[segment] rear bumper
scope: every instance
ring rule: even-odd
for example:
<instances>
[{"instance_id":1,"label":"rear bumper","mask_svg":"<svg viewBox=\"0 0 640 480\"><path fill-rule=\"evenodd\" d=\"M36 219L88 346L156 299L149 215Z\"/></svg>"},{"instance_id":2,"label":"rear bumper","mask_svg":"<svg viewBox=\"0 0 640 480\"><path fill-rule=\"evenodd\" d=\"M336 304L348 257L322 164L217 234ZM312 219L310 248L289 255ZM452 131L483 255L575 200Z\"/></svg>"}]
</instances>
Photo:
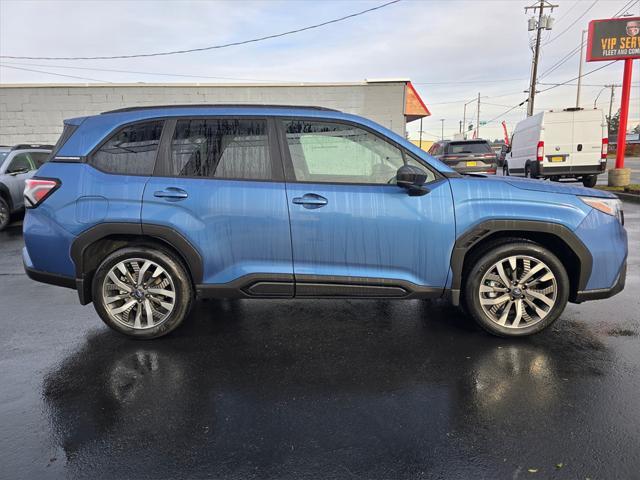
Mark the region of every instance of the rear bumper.
<instances>
[{"instance_id":1,"label":"rear bumper","mask_svg":"<svg viewBox=\"0 0 640 480\"><path fill-rule=\"evenodd\" d=\"M615 283L611 288L580 291L578 291L575 296L574 303L581 303L585 301L604 299L609 298L619 293L624 289L626 278L627 263L625 261Z\"/></svg>"},{"instance_id":2,"label":"rear bumper","mask_svg":"<svg viewBox=\"0 0 640 480\"><path fill-rule=\"evenodd\" d=\"M598 165L580 166L558 166L546 164L538 164L538 175L542 176L569 175L569 176L592 175L602 174L606 168L606 162L602 162Z\"/></svg>"},{"instance_id":3,"label":"rear bumper","mask_svg":"<svg viewBox=\"0 0 640 480\"><path fill-rule=\"evenodd\" d=\"M75 278L35 269L28 254L26 247L23 247L23 265L26 275L31 279L39 282L62 287L67 288L76 289L77 287Z\"/></svg>"}]
</instances>

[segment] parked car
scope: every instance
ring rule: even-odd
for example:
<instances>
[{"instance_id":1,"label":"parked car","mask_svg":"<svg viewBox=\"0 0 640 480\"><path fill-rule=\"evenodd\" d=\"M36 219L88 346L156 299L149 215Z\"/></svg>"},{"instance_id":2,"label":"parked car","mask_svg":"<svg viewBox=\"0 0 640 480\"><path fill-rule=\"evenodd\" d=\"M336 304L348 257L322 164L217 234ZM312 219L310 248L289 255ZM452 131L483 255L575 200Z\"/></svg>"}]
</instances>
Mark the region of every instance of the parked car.
<instances>
[{"instance_id":1,"label":"parked car","mask_svg":"<svg viewBox=\"0 0 640 480\"><path fill-rule=\"evenodd\" d=\"M12 214L20 211L24 208L23 199L23 193L26 179L32 177L35 172L47 159L51 151L51 145L33 145L21 144L12 147L8 146L0 146L0 231L8 226Z\"/></svg>"},{"instance_id":2,"label":"parked car","mask_svg":"<svg viewBox=\"0 0 640 480\"><path fill-rule=\"evenodd\" d=\"M478 139L476 140L444 140L434 143L430 148L428 153L460 173L496 174L497 166L497 156L487 140Z\"/></svg>"},{"instance_id":3,"label":"parked car","mask_svg":"<svg viewBox=\"0 0 640 480\"><path fill-rule=\"evenodd\" d=\"M619 200L609 193L574 186L506 177L463 176L398 135L367 119L327 109L307 107L227 106L137 107L68 120L50 161L26 184L23 259L27 275L38 281L76 289L82 304L92 303L105 323L119 332L142 339L166 335L183 322L196 298L449 298L454 305L462 304L481 327L496 335L519 336L537 333L557 320L568 301L579 302L612 296L623 289L626 271L627 238Z\"/></svg>"},{"instance_id":4,"label":"parked car","mask_svg":"<svg viewBox=\"0 0 640 480\"><path fill-rule=\"evenodd\" d=\"M566 179L580 180L586 188L596 186L598 175L606 170L608 141L606 123L601 109L587 110L570 108L562 111L547 111L539 113L519 122L514 129L510 150L503 167L503 174L555 180Z\"/></svg>"}]
</instances>

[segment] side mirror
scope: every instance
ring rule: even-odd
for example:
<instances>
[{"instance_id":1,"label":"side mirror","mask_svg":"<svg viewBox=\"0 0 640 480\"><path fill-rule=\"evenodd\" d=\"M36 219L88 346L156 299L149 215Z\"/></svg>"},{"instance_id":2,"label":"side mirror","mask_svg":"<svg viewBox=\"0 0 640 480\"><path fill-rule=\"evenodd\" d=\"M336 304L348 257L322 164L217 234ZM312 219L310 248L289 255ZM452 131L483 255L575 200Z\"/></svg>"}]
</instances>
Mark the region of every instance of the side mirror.
<instances>
[{"instance_id":1,"label":"side mirror","mask_svg":"<svg viewBox=\"0 0 640 480\"><path fill-rule=\"evenodd\" d=\"M398 170L396 176L396 181L397 185L408 190L409 196L420 196L429 193L429 190L423 186L427 179L427 173L418 167L410 165L403 165Z\"/></svg>"}]
</instances>

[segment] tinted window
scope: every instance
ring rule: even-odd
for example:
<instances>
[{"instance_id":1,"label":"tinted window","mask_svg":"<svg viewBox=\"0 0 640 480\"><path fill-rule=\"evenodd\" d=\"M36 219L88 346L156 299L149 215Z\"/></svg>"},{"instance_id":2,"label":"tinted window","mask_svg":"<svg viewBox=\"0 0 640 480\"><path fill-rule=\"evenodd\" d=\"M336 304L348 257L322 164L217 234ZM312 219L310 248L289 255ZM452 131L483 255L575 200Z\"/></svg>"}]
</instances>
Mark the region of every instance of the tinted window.
<instances>
[{"instance_id":1,"label":"tinted window","mask_svg":"<svg viewBox=\"0 0 640 480\"><path fill-rule=\"evenodd\" d=\"M155 164L155 160L163 125L163 121L153 121L127 126L113 136L93 155L91 163L98 169L111 173L141 175L151 175Z\"/></svg>"},{"instance_id":2,"label":"tinted window","mask_svg":"<svg viewBox=\"0 0 640 480\"><path fill-rule=\"evenodd\" d=\"M28 153L20 153L13 157L9 166L6 172L29 171L34 170L34 166L30 158Z\"/></svg>"},{"instance_id":3,"label":"tinted window","mask_svg":"<svg viewBox=\"0 0 640 480\"><path fill-rule=\"evenodd\" d=\"M52 159L57 153L60 149L72 135L78 127L78 125L65 124L61 135L55 145L52 151L49 155L49 159Z\"/></svg>"},{"instance_id":4,"label":"tinted window","mask_svg":"<svg viewBox=\"0 0 640 480\"><path fill-rule=\"evenodd\" d=\"M31 152L30 155L36 166L36 168L38 168L44 164L47 160L50 154L45 152Z\"/></svg>"},{"instance_id":5,"label":"tinted window","mask_svg":"<svg viewBox=\"0 0 640 480\"><path fill-rule=\"evenodd\" d=\"M479 154L492 153L492 150L488 143L484 142L451 142L448 147L448 154L460 154L464 153Z\"/></svg>"},{"instance_id":6,"label":"tinted window","mask_svg":"<svg viewBox=\"0 0 640 480\"><path fill-rule=\"evenodd\" d=\"M402 153L400 149L368 131L350 125L334 123L297 120L284 122L285 132L296 179L302 181L329 183L368 183L381 184L394 183L398 168L404 164Z\"/></svg>"},{"instance_id":7,"label":"tinted window","mask_svg":"<svg viewBox=\"0 0 640 480\"><path fill-rule=\"evenodd\" d=\"M195 119L193 120L178 120L171 144L171 162L172 174L176 176L239 179L267 180L273 178L272 166L269 154L266 120L246 119Z\"/></svg>"}]
</instances>

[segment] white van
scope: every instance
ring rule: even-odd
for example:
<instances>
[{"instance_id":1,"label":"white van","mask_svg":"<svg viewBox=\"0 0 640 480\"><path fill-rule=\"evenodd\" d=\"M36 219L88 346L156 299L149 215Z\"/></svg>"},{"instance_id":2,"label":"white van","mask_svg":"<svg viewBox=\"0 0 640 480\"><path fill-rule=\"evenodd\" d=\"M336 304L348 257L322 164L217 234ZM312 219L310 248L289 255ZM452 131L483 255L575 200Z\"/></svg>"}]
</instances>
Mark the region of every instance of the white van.
<instances>
[{"instance_id":1,"label":"white van","mask_svg":"<svg viewBox=\"0 0 640 480\"><path fill-rule=\"evenodd\" d=\"M555 180L571 178L581 181L588 187L594 187L597 181L597 175L604 172L606 168L606 157L608 144L606 123L602 111L597 109L589 110L570 108L562 111L549 111L538 113L518 123L512 135L510 151L506 154L503 170L504 175L514 175Z\"/></svg>"}]
</instances>

